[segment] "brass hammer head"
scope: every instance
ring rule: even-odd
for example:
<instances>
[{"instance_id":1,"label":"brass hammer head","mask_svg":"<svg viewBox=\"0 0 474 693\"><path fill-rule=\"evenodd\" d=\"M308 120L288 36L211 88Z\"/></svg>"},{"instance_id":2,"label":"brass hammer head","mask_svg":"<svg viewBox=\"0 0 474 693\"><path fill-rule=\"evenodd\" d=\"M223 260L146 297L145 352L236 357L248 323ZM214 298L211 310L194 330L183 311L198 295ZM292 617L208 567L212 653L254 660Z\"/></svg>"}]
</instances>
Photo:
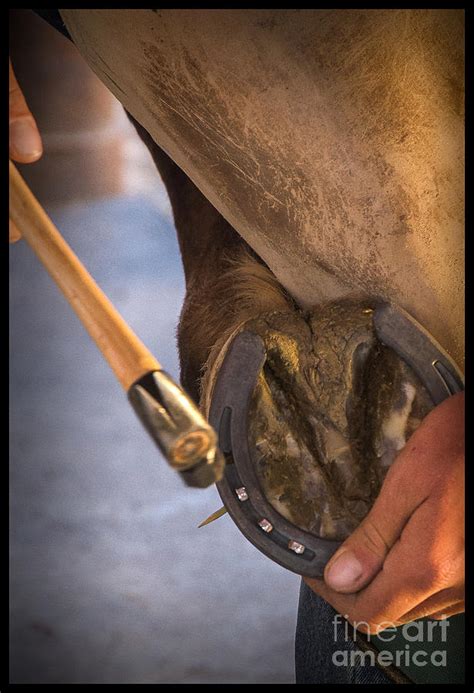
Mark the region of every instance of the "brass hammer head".
<instances>
[{"instance_id":1,"label":"brass hammer head","mask_svg":"<svg viewBox=\"0 0 474 693\"><path fill-rule=\"evenodd\" d=\"M223 473L224 459L218 448L216 433L189 397L165 372L160 370L147 373L132 385L128 392L128 398L141 421L172 467L179 472L188 486L204 488L220 480Z\"/></svg>"}]
</instances>

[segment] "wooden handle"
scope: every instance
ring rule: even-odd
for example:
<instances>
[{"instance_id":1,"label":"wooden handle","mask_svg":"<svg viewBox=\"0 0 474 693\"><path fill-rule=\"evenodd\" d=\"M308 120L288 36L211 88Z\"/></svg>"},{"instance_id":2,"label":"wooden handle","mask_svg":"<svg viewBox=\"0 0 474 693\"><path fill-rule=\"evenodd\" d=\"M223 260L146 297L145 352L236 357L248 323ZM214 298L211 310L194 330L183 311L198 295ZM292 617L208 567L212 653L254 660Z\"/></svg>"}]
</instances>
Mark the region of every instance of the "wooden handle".
<instances>
[{"instance_id":1,"label":"wooden handle","mask_svg":"<svg viewBox=\"0 0 474 693\"><path fill-rule=\"evenodd\" d=\"M63 238L32 193L12 162L10 160L10 217L63 293L111 367L123 388L127 391L134 382L146 373L153 370L162 370L159 363L134 333L99 287Z\"/></svg>"}]
</instances>

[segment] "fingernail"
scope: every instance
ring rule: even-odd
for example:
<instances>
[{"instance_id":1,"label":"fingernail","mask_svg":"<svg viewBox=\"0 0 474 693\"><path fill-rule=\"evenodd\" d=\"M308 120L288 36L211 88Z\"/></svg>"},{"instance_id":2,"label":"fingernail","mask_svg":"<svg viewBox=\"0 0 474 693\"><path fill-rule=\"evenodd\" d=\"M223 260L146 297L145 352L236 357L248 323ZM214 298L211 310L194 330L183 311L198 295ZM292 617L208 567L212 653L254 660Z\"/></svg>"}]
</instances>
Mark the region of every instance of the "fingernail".
<instances>
[{"instance_id":1,"label":"fingernail","mask_svg":"<svg viewBox=\"0 0 474 693\"><path fill-rule=\"evenodd\" d=\"M10 218L9 223L9 241L10 243L14 243L21 239L21 235L16 226L12 221Z\"/></svg>"},{"instance_id":2,"label":"fingernail","mask_svg":"<svg viewBox=\"0 0 474 693\"><path fill-rule=\"evenodd\" d=\"M361 564L350 550L346 550L339 555L329 567L325 578L328 585L335 590L348 589L352 587L362 575L363 569Z\"/></svg>"},{"instance_id":3,"label":"fingernail","mask_svg":"<svg viewBox=\"0 0 474 693\"><path fill-rule=\"evenodd\" d=\"M38 132L31 118L22 118L14 121L10 123L9 140L10 147L22 158L37 159L42 153L42 143Z\"/></svg>"}]
</instances>

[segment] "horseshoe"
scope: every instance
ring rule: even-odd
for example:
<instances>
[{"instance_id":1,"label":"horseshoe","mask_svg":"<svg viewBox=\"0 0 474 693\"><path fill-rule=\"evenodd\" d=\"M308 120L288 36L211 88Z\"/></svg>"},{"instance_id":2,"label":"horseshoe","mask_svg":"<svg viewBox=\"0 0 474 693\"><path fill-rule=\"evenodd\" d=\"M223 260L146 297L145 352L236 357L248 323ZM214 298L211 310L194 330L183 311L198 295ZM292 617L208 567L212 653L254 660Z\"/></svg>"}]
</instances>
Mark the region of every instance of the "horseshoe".
<instances>
[{"instance_id":1,"label":"horseshoe","mask_svg":"<svg viewBox=\"0 0 474 693\"><path fill-rule=\"evenodd\" d=\"M243 330L234 339L228 349L216 379L210 409L209 422L218 433L220 448L226 459L223 477L217 484L218 491L229 514L239 529L252 544L269 558L293 572L308 577L322 577L326 564L342 542L323 538L297 527L277 512L265 497L260 487L252 460L249 445L249 407L258 375L266 360L265 346L261 337L251 331ZM391 348L409 365L418 376L436 406L448 397L464 389L463 375L451 358L428 332L404 310L389 303L381 303L374 309L373 322L375 333L382 344Z\"/></svg>"}]
</instances>

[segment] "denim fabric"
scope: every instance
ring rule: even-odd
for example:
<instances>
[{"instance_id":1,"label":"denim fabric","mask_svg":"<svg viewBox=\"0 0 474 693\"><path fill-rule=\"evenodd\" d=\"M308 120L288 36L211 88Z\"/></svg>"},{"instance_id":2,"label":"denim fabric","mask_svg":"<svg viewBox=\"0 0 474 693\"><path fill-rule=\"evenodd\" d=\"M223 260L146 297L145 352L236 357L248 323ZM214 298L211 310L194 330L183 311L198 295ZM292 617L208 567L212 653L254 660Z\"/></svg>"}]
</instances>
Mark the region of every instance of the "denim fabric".
<instances>
[{"instance_id":1,"label":"denim fabric","mask_svg":"<svg viewBox=\"0 0 474 693\"><path fill-rule=\"evenodd\" d=\"M341 652L360 651L356 644L350 639L346 641L342 623L337 624L335 633L334 617L337 613L330 605L317 595L302 581L301 585L296 633L295 654L296 684L377 684L394 683L376 666L370 666L370 664L350 666L339 666L333 663L333 654Z\"/></svg>"}]
</instances>

